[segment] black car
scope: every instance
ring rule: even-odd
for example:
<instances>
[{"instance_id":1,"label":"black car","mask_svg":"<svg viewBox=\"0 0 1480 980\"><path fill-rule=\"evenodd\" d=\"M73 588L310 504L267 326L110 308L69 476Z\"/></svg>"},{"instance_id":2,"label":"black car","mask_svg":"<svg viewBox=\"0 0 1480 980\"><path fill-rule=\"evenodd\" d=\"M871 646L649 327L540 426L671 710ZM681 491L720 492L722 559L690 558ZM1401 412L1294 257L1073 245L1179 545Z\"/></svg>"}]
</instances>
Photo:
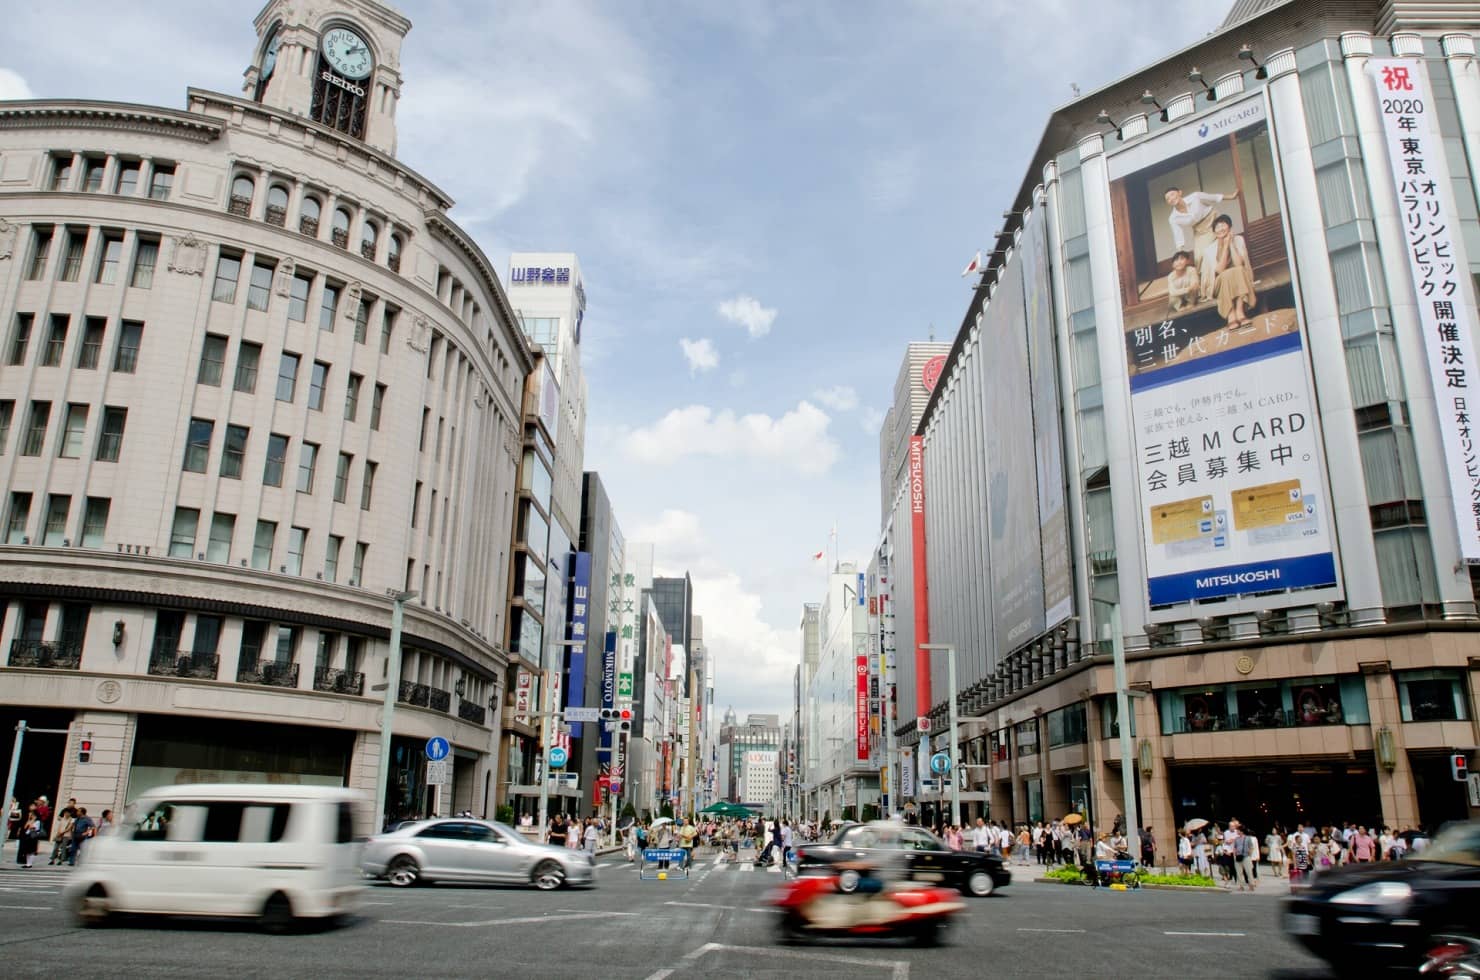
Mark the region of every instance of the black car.
<instances>
[{"instance_id":1,"label":"black car","mask_svg":"<svg viewBox=\"0 0 1480 980\"><path fill-rule=\"evenodd\" d=\"M861 861L883 866L902 859L914 880L932 881L955 887L966 894L984 898L1010 883L1011 876L1002 859L985 853L950 850L937 836L922 828L882 821L843 827L830 842L804 845L796 850L799 874L824 873L836 862Z\"/></svg>"},{"instance_id":2,"label":"black car","mask_svg":"<svg viewBox=\"0 0 1480 980\"><path fill-rule=\"evenodd\" d=\"M1307 887L1297 886L1283 906L1282 924L1285 931L1341 972L1368 973L1377 965L1413 968L1421 964L1434 936L1447 933L1477 935L1480 928L1480 821L1445 828L1424 850L1404 860L1350 865L1318 874Z\"/></svg>"}]
</instances>

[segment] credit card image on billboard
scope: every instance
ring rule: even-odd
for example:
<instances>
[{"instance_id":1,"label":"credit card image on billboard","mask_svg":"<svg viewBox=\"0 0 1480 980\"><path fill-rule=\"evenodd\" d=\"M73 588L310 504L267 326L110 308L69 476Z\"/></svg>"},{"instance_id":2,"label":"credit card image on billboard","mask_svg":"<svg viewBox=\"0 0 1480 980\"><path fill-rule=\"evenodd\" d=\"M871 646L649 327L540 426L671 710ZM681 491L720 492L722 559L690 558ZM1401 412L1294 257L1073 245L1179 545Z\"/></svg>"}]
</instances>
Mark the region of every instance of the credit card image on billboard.
<instances>
[{"instance_id":1,"label":"credit card image on billboard","mask_svg":"<svg viewBox=\"0 0 1480 980\"><path fill-rule=\"evenodd\" d=\"M1235 530L1243 531L1272 526L1284 526L1292 521L1301 520L1306 516L1300 480L1286 480L1279 482L1238 489L1232 492Z\"/></svg>"},{"instance_id":2,"label":"credit card image on billboard","mask_svg":"<svg viewBox=\"0 0 1480 980\"><path fill-rule=\"evenodd\" d=\"M1150 510L1150 522L1153 544L1162 545L1199 538L1213 532L1211 522L1214 509L1212 496L1207 495L1153 506Z\"/></svg>"}]
</instances>

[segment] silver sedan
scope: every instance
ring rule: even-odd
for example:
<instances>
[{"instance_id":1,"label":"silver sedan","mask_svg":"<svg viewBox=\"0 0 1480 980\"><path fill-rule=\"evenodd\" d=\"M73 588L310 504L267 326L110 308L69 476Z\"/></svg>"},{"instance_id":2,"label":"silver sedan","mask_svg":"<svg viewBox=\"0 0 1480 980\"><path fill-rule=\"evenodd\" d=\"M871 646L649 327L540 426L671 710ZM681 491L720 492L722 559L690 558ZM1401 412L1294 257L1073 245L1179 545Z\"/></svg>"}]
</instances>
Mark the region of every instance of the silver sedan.
<instances>
[{"instance_id":1,"label":"silver sedan","mask_svg":"<svg viewBox=\"0 0 1480 980\"><path fill-rule=\"evenodd\" d=\"M449 882L531 884L543 890L554 890L564 885L595 884L594 857L582 851L531 842L507 825L489 821L466 819L421 820L368 840L360 862L365 875L403 888L421 882Z\"/></svg>"}]
</instances>

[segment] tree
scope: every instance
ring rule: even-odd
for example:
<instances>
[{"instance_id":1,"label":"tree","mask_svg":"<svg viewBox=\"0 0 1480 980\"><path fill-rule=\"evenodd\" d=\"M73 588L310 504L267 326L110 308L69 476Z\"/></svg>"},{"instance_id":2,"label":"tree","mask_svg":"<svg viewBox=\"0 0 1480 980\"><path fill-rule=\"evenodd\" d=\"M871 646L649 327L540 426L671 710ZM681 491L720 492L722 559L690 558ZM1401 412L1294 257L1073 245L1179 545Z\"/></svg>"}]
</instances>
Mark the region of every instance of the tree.
<instances>
[{"instance_id":1,"label":"tree","mask_svg":"<svg viewBox=\"0 0 1480 980\"><path fill-rule=\"evenodd\" d=\"M506 804L496 808L495 821L509 825L512 825L514 821L514 811L512 806Z\"/></svg>"},{"instance_id":2,"label":"tree","mask_svg":"<svg viewBox=\"0 0 1480 980\"><path fill-rule=\"evenodd\" d=\"M629 800L622 809L620 816L623 818L636 818L636 810L632 802Z\"/></svg>"}]
</instances>

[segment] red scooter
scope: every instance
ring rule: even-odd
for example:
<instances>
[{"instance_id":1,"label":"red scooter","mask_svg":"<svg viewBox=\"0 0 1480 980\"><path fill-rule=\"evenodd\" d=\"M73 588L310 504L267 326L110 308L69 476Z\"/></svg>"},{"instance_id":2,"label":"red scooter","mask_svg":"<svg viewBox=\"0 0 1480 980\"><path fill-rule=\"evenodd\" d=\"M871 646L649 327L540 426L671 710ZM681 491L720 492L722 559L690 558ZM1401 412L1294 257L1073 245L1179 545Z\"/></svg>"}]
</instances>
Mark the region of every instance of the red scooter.
<instances>
[{"instance_id":1,"label":"red scooter","mask_svg":"<svg viewBox=\"0 0 1480 980\"><path fill-rule=\"evenodd\" d=\"M774 903L781 913L780 932L783 942L828 937L911 938L922 946L939 943L952 915L965 907L957 890L916 882L881 883L875 879L861 878L857 871L845 870L838 874L802 877L787 882L775 896Z\"/></svg>"}]
</instances>

